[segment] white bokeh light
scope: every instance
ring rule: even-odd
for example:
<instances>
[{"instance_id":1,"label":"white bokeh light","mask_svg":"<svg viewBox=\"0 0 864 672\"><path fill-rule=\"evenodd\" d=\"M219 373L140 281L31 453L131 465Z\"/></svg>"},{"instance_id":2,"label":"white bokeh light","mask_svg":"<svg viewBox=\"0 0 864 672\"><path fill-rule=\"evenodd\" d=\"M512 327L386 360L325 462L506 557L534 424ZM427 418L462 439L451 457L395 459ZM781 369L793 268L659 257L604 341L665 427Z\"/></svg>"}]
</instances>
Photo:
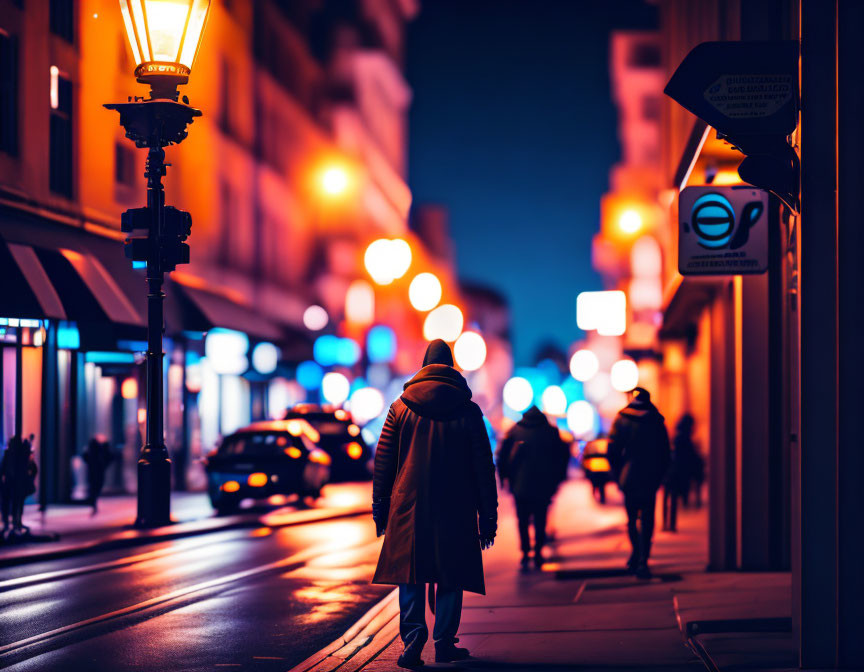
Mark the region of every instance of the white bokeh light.
<instances>
[{"instance_id":1,"label":"white bokeh light","mask_svg":"<svg viewBox=\"0 0 864 672\"><path fill-rule=\"evenodd\" d=\"M428 341L439 339L449 342L453 342L457 340L462 332L464 321L463 314L459 308L451 304L444 304L431 311L425 319L423 329L424 338Z\"/></svg>"},{"instance_id":2,"label":"white bokeh light","mask_svg":"<svg viewBox=\"0 0 864 672\"><path fill-rule=\"evenodd\" d=\"M632 360L628 359L624 359L616 362L612 365L610 373L611 384L614 389L621 392L628 392L637 386L639 381L639 370L637 364Z\"/></svg>"},{"instance_id":3,"label":"white bokeh light","mask_svg":"<svg viewBox=\"0 0 864 672\"><path fill-rule=\"evenodd\" d=\"M417 310L423 312L431 310L437 306L441 299L442 295L442 287L438 278L433 273L425 272L417 275L412 281L409 287L409 299L413 307Z\"/></svg>"},{"instance_id":4,"label":"white bokeh light","mask_svg":"<svg viewBox=\"0 0 864 672\"><path fill-rule=\"evenodd\" d=\"M567 408L567 401L566 396L562 388L556 385L549 385L543 392L541 398L541 406L543 411L555 416L564 416Z\"/></svg>"},{"instance_id":5,"label":"white bokeh light","mask_svg":"<svg viewBox=\"0 0 864 672\"><path fill-rule=\"evenodd\" d=\"M583 382L590 380L596 374L599 369L599 361L596 355L593 351L586 349L580 349L574 353L570 360L569 366L571 375L577 380Z\"/></svg>"},{"instance_id":6,"label":"white bokeh light","mask_svg":"<svg viewBox=\"0 0 864 672\"><path fill-rule=\"evenodd\" d=\"M487 352L486 344L483 338L479 333L471 331L466 331L459 336L454 345L454 356L457 364L465 371L474 371L480 368L485 363Z\"/></svg>"},{"instance_id":7,"label":"white bokeh light","mask_svg":"<svg viewBox=\"0 0 864 672\"><path fill-rule=\"evenodd\" d=\"M385 401L381 392L375 388L369 387L366 387L355 390L350 399L352 417L356 423L364 424L380 416L385 407Z\"/></svg>"},{"instance_id":8,"label":"white bokeh light","mask_svg":"<svg viewBox=\"0 0 864 672\"><path fill-rule=\"evenodd\" d=\"M533 391L530 383L526 378L517 376L509 379L505 384L503 390L503 401L514 411L521 412L527 409L531 404L533 400Z\"/></svg>"},{"instance_id":9,"label":"white bokeh light","mask_svg":"<svg viewBox=\"0 0 864 672\"><path fill-rule=\"evenodd\" d=\"M323 396L326 401L334 405L342 405L348 398L350 391L350 384L347 378L343 374L336 372L330 372L324 375L321 385L321 391Z\"/></svg>"},{"instance_id":10,"label":"white bokeh light","mask_svg":"<svg viewBox=\"0 0 864 672\"><path fill-rule=\"evenodd\" d=\"M589 402L582 400L574 402L568 407L566 417L568 426L575 436L582 438L592 433L595 425L595 412L593 407Z\"/></svg>"},{"instance_id":11,"label":"white bokeh light","mask_svg":"<svg viewBox=\"0 0 864 672\"><path fill-rule=\"evenodd\" d=\"M311 331L318 331L326 327L329 321L328 315L325 309L319 305L311 305L304 311L303 318L303 322L307 329Z\"/></svg>"},{"instance_id":12,"label":"white bokeh light","mask_svg":"<svg viewBox=\"0 0 864 672\"><path fill-rule=\"evenodd\" d=\"M253 368L259 373L265 375L272 373L276 370L280 354L279 348L273 344L268 342L260 342L253 349L251 358Z\"/></svg>"}]
</instances>

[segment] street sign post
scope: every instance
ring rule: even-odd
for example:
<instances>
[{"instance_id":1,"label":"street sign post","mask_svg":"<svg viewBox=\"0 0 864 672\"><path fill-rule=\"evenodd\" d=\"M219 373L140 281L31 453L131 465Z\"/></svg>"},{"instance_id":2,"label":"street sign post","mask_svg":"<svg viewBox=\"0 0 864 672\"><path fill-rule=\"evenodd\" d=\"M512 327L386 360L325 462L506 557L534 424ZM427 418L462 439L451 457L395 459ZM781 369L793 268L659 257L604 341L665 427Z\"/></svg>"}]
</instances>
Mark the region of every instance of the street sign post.
<instances>
[{"instance_id":1,"label":"street sign post","mask_svg":"<svg viewBox=\"0 0 864 672\"><path fill-rule=\"evenodd\" d=\"M678 214L679 223L678 268L681 275L721 275L760 274L768 271L768 192L745 186L714 187L709 185L685 188L679 195Z\"/></svg>"}]
</instances>

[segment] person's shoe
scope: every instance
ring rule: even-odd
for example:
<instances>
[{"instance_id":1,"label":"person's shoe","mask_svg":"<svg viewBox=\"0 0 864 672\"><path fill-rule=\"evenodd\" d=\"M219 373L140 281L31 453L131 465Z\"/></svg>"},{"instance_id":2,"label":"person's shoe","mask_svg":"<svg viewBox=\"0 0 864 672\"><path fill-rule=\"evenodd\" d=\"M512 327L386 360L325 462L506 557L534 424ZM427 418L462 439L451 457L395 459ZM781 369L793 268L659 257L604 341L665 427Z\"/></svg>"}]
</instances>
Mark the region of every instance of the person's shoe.
<instances>
[{"instance_id":1,"label":"person's shoe","mask_svg":"<svg viewBox=\"0 0 864 672\"><path fill-rule=\"evenodd\" d=\"M638 560L635 554L632 554L628 560L626 564L626 568L629 573L635 573L637 569L638 564Z\"/></svg>"},{"instance_id":2,"label":"person's shoe","mask_svg":"<svg viewBox=\"0 0 864 672\"><path fill-rule=\"evenodd\" d=\"M541 552L537 550L534 555L533 560L535 568L539 570L542 569L545 560Z\"/></svg>"},{"instance_id":3,"label":"person's shoe","mask_svg":"<svg viewBox=\"0 0 864 672\"><path fill-rule=\"evenodd\" d=\"M653 577L646 563L641 563L636 569L635 574L638 579L647 580Z\"/></svg>"},{"instance_id":4,"label":"person's shoe","mask_svg":"<svg viewBox=\"0 0 864 672\"><path fill-rule=\"evenodd\" d=\"M440 644L435 642L435 663L446 663L468 659L470 655L468 648L455 647L455 644L449 642Z\"/></svg>"},{"instance_id":5,"label":"person's shoe","mask_svg":"<svg viewBox=\"0 0 864 672\"><path fill-rule=\"evenodd\" d=\"M530 558L527 553L522 556L520 563L521 571L528 571L530 567Z\"/></svg>"},{"instance_id":6,"label":"person's shoe","mask_svg":"<svg viewBox=\"0 0 864 672\"><path fill-rule=\"evenodd\" d=\"M418 653L406 651L404 651L397 660L397 665L402 668L414 670L421 668L424 664L424 662Z\"/></svg>"}]
</instances>

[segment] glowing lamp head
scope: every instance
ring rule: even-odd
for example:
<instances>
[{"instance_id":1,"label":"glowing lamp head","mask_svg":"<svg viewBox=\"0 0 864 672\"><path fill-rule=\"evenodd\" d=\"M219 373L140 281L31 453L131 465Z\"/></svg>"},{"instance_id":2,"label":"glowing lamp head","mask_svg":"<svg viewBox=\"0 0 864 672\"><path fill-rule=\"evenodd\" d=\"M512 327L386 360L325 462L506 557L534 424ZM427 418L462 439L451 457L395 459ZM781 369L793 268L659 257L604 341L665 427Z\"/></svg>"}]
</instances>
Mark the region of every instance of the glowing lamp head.
<instances>
[{"instance_id":1,"label":"glowing lamp head","mask_svg":"<svg viewBox=\"0 0 864 672\"><path fill-rule=\"evenodd\" d=\"M187 82L197 54L210 7L210 0L120 0L121 14L136 66L134 73L139 82L150 84L154 98L177 99L176 87Z\"/></svg>"}]
</instances>

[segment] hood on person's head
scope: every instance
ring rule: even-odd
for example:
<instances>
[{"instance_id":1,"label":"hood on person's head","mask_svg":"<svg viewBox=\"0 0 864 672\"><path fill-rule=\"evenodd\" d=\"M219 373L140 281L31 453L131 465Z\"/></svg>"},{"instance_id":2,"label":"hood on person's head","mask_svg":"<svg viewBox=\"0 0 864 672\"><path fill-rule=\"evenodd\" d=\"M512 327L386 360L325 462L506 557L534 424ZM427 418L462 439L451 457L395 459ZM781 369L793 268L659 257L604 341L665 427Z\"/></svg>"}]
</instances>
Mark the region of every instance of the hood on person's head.
<instances>
[{"instance_id":1,"label":"hood on person's head","mask_svg":"<svg viewBox=\"0 0 864 672\"><path fill-rule=\"evenodd\" d=\"M428 345L422 365L425 367L431 364L439 364L454 367L454 362L453 355L449 345L441 339L435 339Z\"/></svg>"},{"instance_id":2,"label":"hood on person's head","mask_svg":"<svg viewBox=\"0 0 864 672\"><path fill-rule=\"evenodd\" d=\"M548 424L548 421L544 413L537 408L537 406L532 404L523 414L522 418L519 420L518 424L525 426L536 426L542 424Z\"/></svg>"},{"instance_id":3,"label":"hood on person's head","mask_svg":"<svg viewBox=\"0 0 864 672\"><path fill-rule=\"evenodd\" d=\"M644 417L655 413L659 415L659 411L651 401L650 393L645 389L641 387L637 387L630 391L631 399L627 406L620 412L624 414L636 418Z\"/></svg>"},{"instance_id":4,"label":"hood on person's head","mask_svg":"<svg viewBox=\"0 0 864 672\"><path fill-rule=\"evenodd\" d=\"M438 363L433 363L425 366L411 379L404 386L404 391L400 398L407 407L419 415L433 419L444 420L460 416L465 411L464 407L470 400L472 395L465 379L456 369L449 365Z\"/></svg>"}]
</instances>

